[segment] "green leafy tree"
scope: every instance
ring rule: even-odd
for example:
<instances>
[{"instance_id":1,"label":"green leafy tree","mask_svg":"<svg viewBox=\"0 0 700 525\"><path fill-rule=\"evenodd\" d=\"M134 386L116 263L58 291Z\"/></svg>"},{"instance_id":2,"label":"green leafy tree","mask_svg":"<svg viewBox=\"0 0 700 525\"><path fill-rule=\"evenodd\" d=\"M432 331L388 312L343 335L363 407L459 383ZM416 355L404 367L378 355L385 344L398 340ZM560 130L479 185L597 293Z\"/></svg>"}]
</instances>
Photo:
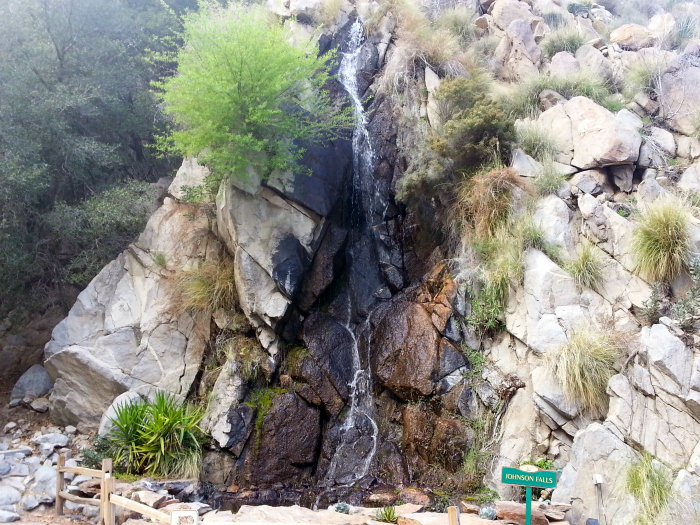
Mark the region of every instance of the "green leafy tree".
<instances>
[{"instance_id":1,"label":"green leafy tree","mask_svg":"<svg viewBox=\"0 0 700 525\"><path fill-rule=\"evenodd\" d=\"M207 6L185 17L183 38L186 44L173 56L164 56L165 61L173 59L178 63L178 74L155 84L167 113L173 116L175 127L159 144L163 150L187 156L197 156L212 168L214 181L226 176L245 178L250 167L264 177L276 170L294 169L294 162L303 152L298 144L307 141L320 141L332 137L349 124L349 113L334 107L328 92L324 87L329 78L331 52L319 57L317 47L311 43L293 46L288 43L290 35L280 22L272 21L263 8L235 5L225 9Z\"/></svg>"},{"instance_id":2,"label":"green leafy tree","mask_svg":"<svg viewBox=\"0 0 700 525\"><path fill-rule=\"evenodd\" d=\"M159 0L3 0L0 4L0 212L0 311L15 307L16 299L38 296L68 280L83 285L95 274L108 251L113 258L130 240L119 227L109 239L100 233L101 255L88 264L87 254L98 255L88 245L98 242L93 221L78 220L75 224L93 224L78 234L74 228L55 228L56 215L86 215L82 202L118 188L134 193L124 182L131 180L153 181L170 172L176 159L157 159L147 147L154 142L154 135L164 128L166 120L150 90L150 81L170 72L164 65L147 59L152 52L176 48L180 21L176 13L190 8L191 0L171 0L172 7ZM129 215L132 209L127 203L117 214ZM72 257L82 258L82 263L73 262ZM73 268L81 275L69 275ZM138 222L144 218L137 211ZM65 246L76 246L67 252Z\"/></svg>"}]
</instances>

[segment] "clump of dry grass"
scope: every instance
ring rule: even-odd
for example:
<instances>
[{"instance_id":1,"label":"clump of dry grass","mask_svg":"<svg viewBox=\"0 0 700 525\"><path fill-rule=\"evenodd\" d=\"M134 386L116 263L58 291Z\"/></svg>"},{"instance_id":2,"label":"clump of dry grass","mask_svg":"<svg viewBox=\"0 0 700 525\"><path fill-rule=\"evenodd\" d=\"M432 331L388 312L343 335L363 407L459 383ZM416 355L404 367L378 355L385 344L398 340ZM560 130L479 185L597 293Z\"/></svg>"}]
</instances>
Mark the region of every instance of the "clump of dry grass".
<instances>
[{"instance_id":1,"label":"clump of dry grass","mask_svg":"<svg viewBox=\"0 0 700 525\"><path fill-rule=\"evenodd\" d=\"M615 373L615 365L623 354L623 345L616 334L590 327L574 331L569 340L561 349L550 357L549 365L555 377L561 386L567 401L578 406L583 413L593 417L604 415L607 409L608 399L606 391L608 381Z\"/></svg>"},{"instance_id":2,"label":"clump of dry grass","mask_svg":"<svg viewBox=\"0 0 700 525\"><path fill-rule=\"evenodd\" d=\"M686 267L690 248L690 240L689 223L691 214L686 203L677 198L668 197L652 203L642 214L632 237L632 249L636 259L637 271L650 282L670 281Z\"/></svg>"},{"instance_id":3,"label":"clump of dry grass","mask_svg":"<svg viewBox=\"0 0 700 525\"><path fill-rule=\"evenodd\" d=\"M228 261L222 261L217 263L204 263L198 268L180 272L176 277L175 282L179 295L179 307L190 311L211 313L220 308L227 310L233 310L237 304L237 295L234 280L234 268L232 263Z\"/></svg>"},{"instance_id":4,"label":"clump of dry grass","mask_svg":"<svg viewBox=\"0 0 700 525\"><path fill-rule=\"evenodd\" d=\"M601 259L592 244L588 242L585 242L579 247L576 258L566 263L564 268L573 278L576 283L580 286L595 289L602 278L603 267L603 263Z\"/></svg>"},{"instance_id":5,"label":"clump of dry grass","mask_svg":"<svg viewBox=\"0 0 700 525\"><path fill-rule=\"evenodd\" d=\"M477 175L470 179L465 179L458 190L458 207L462 216L472 225L477 236L486 236L495 232L496 228L507 220L510 215L513 191L517 189L524 189L524 183L519 175L510 168L500 167Z\"/></svg>"}]
</instances>

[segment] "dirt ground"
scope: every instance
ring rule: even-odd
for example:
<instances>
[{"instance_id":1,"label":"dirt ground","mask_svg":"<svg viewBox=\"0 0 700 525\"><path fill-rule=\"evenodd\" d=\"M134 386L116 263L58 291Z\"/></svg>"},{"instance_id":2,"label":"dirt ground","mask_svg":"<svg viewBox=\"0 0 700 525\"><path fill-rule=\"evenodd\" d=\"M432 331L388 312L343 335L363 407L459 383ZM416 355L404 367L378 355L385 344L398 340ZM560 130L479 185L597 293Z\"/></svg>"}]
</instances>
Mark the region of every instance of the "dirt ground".
<instances>
[{"instance_id":1,"label":"dirt ground","mask_svg":"<svg viewBox=\"0 0 700 525\"><path fill-rule=\"evenodd\" d=\"M12 421L16 422L19 426L23 426L26 422L30 425L28 427L32 434L35 430L39 430L43 426L50 426L51 422L50 417L48 412L42 414L22 406L11 408L8 405L10 398L11 391L15 381L8 381L9 385L5 384L0 385L0 435L2 435L3 428L8 423Z\"/></svg>"}]
</instances>

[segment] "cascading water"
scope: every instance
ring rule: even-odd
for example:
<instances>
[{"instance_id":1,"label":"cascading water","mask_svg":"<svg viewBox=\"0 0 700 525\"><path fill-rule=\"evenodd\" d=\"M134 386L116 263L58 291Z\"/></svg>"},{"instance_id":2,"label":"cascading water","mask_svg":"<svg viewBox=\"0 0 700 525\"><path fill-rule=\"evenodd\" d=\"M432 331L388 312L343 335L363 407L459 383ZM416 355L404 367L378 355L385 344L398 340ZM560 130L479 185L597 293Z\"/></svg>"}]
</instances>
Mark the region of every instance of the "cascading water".
<instances>
[{"instance_id":1,"label":"cascading water","mask_svg":"<svg viewBox=\"0 0 700 525\"><path fill-rule=\"evenodd\" d=\"M358 338L369 331L369 315L357 326L352 326L353 308L351 295L348 295L347 316L343 323L352 339L354 376L350 384L351 390L350 408L344 420L340 435L340 442L332 459L326 478L327 484L353 484L367 475L376 452L379 430L374 417L371 377L369 366L369 355L361 356ZM349 34L346 51L343 55L339 72L340 81L350 96L355 116L355 127L352 140L353 152L352 224L355 229L367 229L373 227L371 213L375 191L366 191L372 183L363 179L372 177L375 157L368 128L368 123L358 87L358 78L364 34L364 27L358 19L352 25ZM351 271L351 282L353 272L353 243L350 247ZM370 202L363 203L363 192ZM368 355L369 349L368 343L365 347Z\"/></svg>"}]
</instances>

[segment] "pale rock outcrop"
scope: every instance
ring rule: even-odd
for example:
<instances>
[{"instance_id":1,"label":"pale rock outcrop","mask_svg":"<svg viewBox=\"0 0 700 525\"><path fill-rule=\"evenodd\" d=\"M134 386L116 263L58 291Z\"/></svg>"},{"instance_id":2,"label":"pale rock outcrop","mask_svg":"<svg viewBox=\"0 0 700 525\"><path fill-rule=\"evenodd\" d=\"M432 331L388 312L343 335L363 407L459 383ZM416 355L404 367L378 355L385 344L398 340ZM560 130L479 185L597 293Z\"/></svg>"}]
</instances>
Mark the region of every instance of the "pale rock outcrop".
<instances>
[{"instance_id":1,"label":"pale rock outcrop","mask_svg":"<svg viewBox=\"0 0 700 525\"><path fill-rule=\"evenodd\" d=\"M638 504L631 495L620 494L617 488L623 482L626 470L620 466L629 465L638 460L639 456L630 446L626 445L619 431L611 424L593 423L575 435L571 452L571 460L563 469L561 478L552 496L552 503L572 503L572 508L569 515L570 523L583 523L591 516L597 516L597 503L596 488L592 481L594 475L602 475L605 483L601 486L604 503L605 522L618 525L627 525L633 522Z\"/></svg>"},{"instance_id":2,"label":"pale rock outcrop","mask_svg":"<svg viewBox=\"0 0 700 525\"><path fill-rule=\"evenodd\" d=\"M572 223L573 214L565 202L555 195L550 195L540 200L537 204L533 218L535 223L542 228L546 240L563 251L565 255L572 256L575 254L575 249L576 233Z\"/></svg>"},{"instance_id":3,"label":"pale rock outcrop","mask_svg":"<svg viewBox=\"0 0 700 525\"><path fill-rule=\"evenodd\" d=\"M575 57L579 64L581 70L588 72L595 75L599 75L606 79L612 78L612 66L609 60L604 56L602 52L591 45L587 44L577 49L575 55Z\"/></svg>"},{"instance_id":4,"label":"pale rock outcrop","mask_svg":"<svg viewBox=\"0 0 700 525\"><path fill-rule=\"evenodd\" d=\"M576 74L580 69L580 63L571 53L563 51L553 56L549 65L549 71L551 76L564 78Z\"/></svg>"},{"instance_id":5,"label":"pale rock outcrop","mask_svg":"<svg viewBox=\"0 0 700 525\"><path fill-rule=\"evenodd\" d=\"M627 50L636 51L640 49L653 46L656 42L656 38L653 32L646 27L635 24L625 24L612 31L610 38L611 42L617 44L622 48Z\"/></svg>"},{"instance_id":6,"label":"pale rock outcrop","mask_svg":"<svg viewBox=\"0 0 700 525\"><path fill-rule=\"evenodd\" d=\"M436 128L440 126L441 122L438 105L436 98L436 92L440 85L440 79L438 76L430 67L425 67L425 83L428 94L427 103L427 116L431 127Z\"/></svg>"},{"instance_id":7,"label":"pale rock outcrop","mask_svg":"<svg viewBox=\"0 0 700 525\"><path fill-rule=\"evenodd\" d=\"M664 40L670 38L675 27L676 23L674 16L670 13L664 13L662 14L657 14L652 17L647 26L648 30L652 33L657 40Z\"/></svg>"},{"instance_id":8,"label":"pale rock outcrop","mask_svg":"<svg viewBox=\"0 0 700 525\"><path fill-rule=\"evenodd\" d=\"M174 312L172 307L176 300L172 278L173 270L192 268L203 260L217 260L221 246L209 233L208 219L200 214L192 219L185 215L193 210L167 197L163 206L154 213L138 240L99 273L81 294L69 314L53 331L52 338L45 347L46 370L56 383L50 399L52 416L60 424L83 424L97 428L103 413L120 393L133 390L145 393L156 389L182 396L186 395L199 367L209 333L209 322L184 311ZM163 254L167 265L163 268L154 262L155 254Z\"/></svg>"},{"instance_id":9,"label":"pale rock outcrop","mask_svg":"<svg viewBox=\"0 0 700 525\"><path fill-rule=\"evenodd\" d=\"M530 23L525 19L514 19L507 27L506 32L494 54L495 58L503 64L501 74L505 79L514 80L521 80L538 74L542 56L541 50L537 44ZM527 5L523 1L514 3Z\"/></svg>"},{"instance_id":10,"label":"pale rock outcrop","mask_svg":"<svg viewBox=\"0 0 700 525\"><path fill-rule=\"evenodd\" d=\"M212 390L211 400L201 424L202 428L209 432L220 447L225 448L230 446L232 427L232 420L236 419L228 416L232 408L243 400L247 390L246 382L237 371L237 362L229 360L222 368Z\"/></svg>"},{"instance_id":11,"label":"pale rock outcrop","mask_svg":"<svg viewBox=\"0 0 700 525\"><path fill-rule=\"evenodd\" d=\"M513 150L512 155L511 168L519 175L525 177L536 177L542 167L541 163L540 163L525 153L522 149L517 148Z\"/></svg>"},{"instance_id":12,"label":"pale rock outcrop","mask_svg":"<svg viewBox=\"0 0 700 525\"><path fill-rule=\"evenodd\" d=\"M536 18L533 14L530 7L527 2L516 0L496 0L490 8L489 13L497 27L504 31L506 31L512 22L516 20L524 20L529 26L531 19Z\"/></svg>"},{"instance_id":13,"label":"pale rock outcrop","mask_svg":"<svg viewBox=\"0 0 700 525\"><path fill-rule=\"evenodd\" d=\"M564 104L555 106L541 114L538 119L538 124L559 140L560 153L556 158L559 162L568 163L582 170L598 167L633 163L637 161L641 144L641 136L636 128L626 119L617 116L585 97L575 97Z\"/></svg>"},{"instance_id":14,"label":"pale rock outcrop","mask_svg":"<svg viewBox=\"0 0 700 525\"><path fill-rule=\"evenodd\" d=\"M567 342L571 331L584 325L602 327L608 319L613 318L613 308L603 297L591 290L579 290L572 278L540 251L530 249L524 256L524 279L523 286L517 288L515 293L511 293L506 313L506 325L509 332L538 352L545 353L556 350Z\"/></svg>"},{"instance_id":15,"label":"pale rock outcrop","mask_svg":"<svg viewBox=\"0 0 700 525\"><path fill-rule=\"evenodd\" d=\"M700 166L693 164L684 171L681 176L678 182L678 186L681 190L689 192L700 192L700 174L699 170Z\"/></svg>"},{"instance_id":16,"label":"pale rock outcrop","mask_svg":"<svg viewBox=\"0 0 700 525\"><path fill-rule=\"evenodd\" d=\"M661 115L674 130L687 135L695 133L697 125L697 116L700 111L700 58L690 55L683 55L677 59L676 63L661 76L660 91Z\"/></svg>"}]
</instances>

